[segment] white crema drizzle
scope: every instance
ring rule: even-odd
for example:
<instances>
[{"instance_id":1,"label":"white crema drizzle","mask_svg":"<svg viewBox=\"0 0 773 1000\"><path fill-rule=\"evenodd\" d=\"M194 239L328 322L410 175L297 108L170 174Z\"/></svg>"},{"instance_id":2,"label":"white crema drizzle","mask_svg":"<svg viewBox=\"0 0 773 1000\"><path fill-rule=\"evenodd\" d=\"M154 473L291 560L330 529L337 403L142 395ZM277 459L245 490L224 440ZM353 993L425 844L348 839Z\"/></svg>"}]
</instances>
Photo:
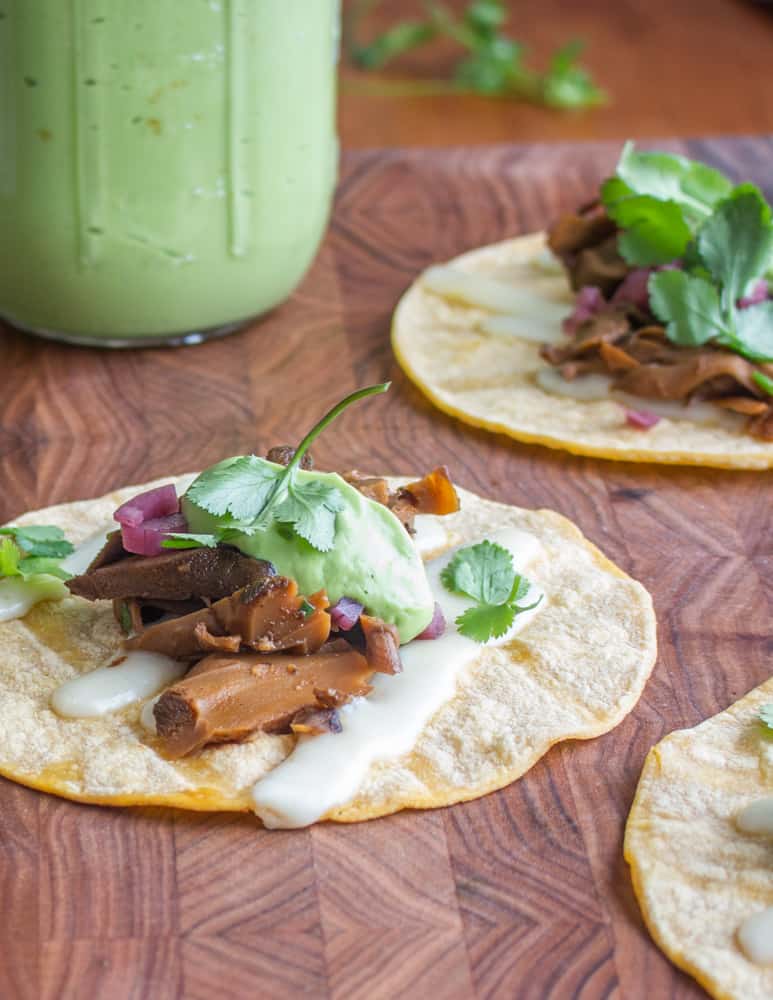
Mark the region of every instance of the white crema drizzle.
<instances>
[{"instance_id":1,"label":"white crema drizzle","mask_svg":"<svg viewBox=\"0 0 773 1000\"><path fill-rule=\"evenodd\" d=\"M773 907L769 907L750 916L738 929L738 942L748 959L756 964L765 965L773 963ZM742 833L773 837L773 796L767 796L753 801L739 811L735 819L736 826Z\"/></svg>"},{"instance_id":2,"label":"white crema drizzle","mask_svg":"<svg viewBox=\"0 0 773 1000\"><path fill-rule=\"evenodd\" d=\"M447 621L446 633L436 640L415 640L400 649L404 671L397 676L374 675L373 692L344 708L340 713L342 733L301 738L290 756L253 787L253 809L268 828L296 828L311 824L355 796L372 762L397 758L411 751L425 725L439 708L453 697L460 677L479 655L482 645L460 634L454 623L456 618L472 604L468 599L447 592L439 576L458 550L453 550L427 565L428 580ZM541 552L540 542L531 534L507 528L486 537L510 551L517 572L523 572ZM495 646L505 644L526 627L545 604L544 595L533 585L522 603L533 604L542 595L543 599L535 609L519 614L506 634L485 644Z\"/></svg>"}]
</instances>

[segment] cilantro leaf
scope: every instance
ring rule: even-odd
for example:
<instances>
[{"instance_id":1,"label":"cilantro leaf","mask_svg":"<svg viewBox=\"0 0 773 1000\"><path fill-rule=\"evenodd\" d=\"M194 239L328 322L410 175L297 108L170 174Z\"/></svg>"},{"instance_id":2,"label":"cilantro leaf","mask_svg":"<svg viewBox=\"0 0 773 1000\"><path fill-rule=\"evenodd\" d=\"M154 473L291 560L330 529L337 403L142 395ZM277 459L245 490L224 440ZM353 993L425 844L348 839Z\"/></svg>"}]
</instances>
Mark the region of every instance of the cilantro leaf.
<instances>
[{"instance_id":1,"label":"cilantro leaf","mask_svg":"<svg viewBox=\"0 0 773 1000\"><path fill-rule=\"evenodd\" d=\"M668 263L683 256L692 237L692 231L685 221L682 210L675 201L660 201L648 194L625 198L610 205L607 212L623 231L618 238L618 246L620 253L629 264L640 267L647 267Z\"/></svg>"},{"instance_id":2,"label":"cilantro leaf","mask_svg":"<svg viewBox=\"0 0 773 1000\"><path fill-rule=\"evenodd\" d=\"M52 526L29 526L23 527L12 526L0 528L0 535L11 536L25 554L36 556L56 558L63 558L74 551L73 545L65 539L62 529Z\"/></svg>"},{"instance_id":3,"label":"cilantro leaf","mask_svg":"<svg viewBox=\"0 0 773 1000\"><path fill-rule=\"evenodd\" d=\"M526 578L515 572L511 553L501 545L485 540L477 544L460 549L441 573L441 580L448 590L472 598L476 603L457 617L455 622L461 634L480 643L503 636L512 625L517 615L533 608L542 600L542 594L535 603L523 608L519 603L527 594L531 586Z\"/></svg>"},{"instance_id":4,"label":"cilantro leaf","mask_svg":"<svg viewBox=\"0 0 773 1000\"><path fill-rule=\"evenodd\" d=\"M732 330L727 326L721 310L719 294L713 284L700 277L689 275L679 270L657 272L650 276L648 286L650 305L656 316L665 323L668 337L672 342L682 346L697 346L705 343L720 334L732 336Z\"/></svg>"},{"instance_id":5,"label":"cilantro leaf","mask_svg":"<svg viewBox=\"0 0 773 1000\"><path fill-rule=\"evenodd\" d=\"M468 609L458 617L455 622L461 634L478 642L485 642L493 638L499 638L507 632L518 615L535 608L541 603L544 595L540 595L536 602L527 606L519 606L514 599L500 605L478 604ZM523 584L522 597L530 590L529 582L517 577Z\"/></svg>"},{"instance_id":6,"label":"cilantro leaf","mask_svg":"<svg viewBox=\"0 0 773 1000\"><path fill-rule=\"evenodd\" d=\"M9 577L21 575L18 567L21 560L21 552L13 540L9 537L5 537L0 540L0 577Z\"/></svg>"},{"instance_id":7,"label":"cilantro leaf","mask_svg":"<svg viewBox=\"0 0 773 1000\"><path fill-rule=\"evenodd\" d=\"M164 539L161 543L163 548L176 549L187 549L204 547L215 548L220 540L216 534L176 533Z\"/></svg>"},{"instance_id":8,"label":"cilantro leaf","mask_svg":"<svg viewBox=\"0 0 773 1000\"><path fill-rule=\"evenodd\" d=\"M761 276L770 265L773 254L773 224L771 220L771 210L759 190L752 184L743 184L735 188L726 200L720 203L698 233L697 244L700 255L716 282L722 285L723 307L730 311L744 293L747 286L752 280Z\"/></svg>"},{"instance_id":9,"label":"cilantro leaf","mask_svg":"<svg viewBox=\"0 0 773 1000\"><path fill-rule=\"evenodd\" d=\"M752 373L752 378L763 391L769 395L773 396L773 380L762 372L756 371Z\"/></svg>"},{"instance_id":10,"label":"cilantro leaf","mask_svg":"<svg viewBox=\"0 0 773 1000\"><path fill-rule=\"evenodd\" d=\"M313 480L307 483L289 482L285 498L273 508L273 518L282 523L290 524L298 535L320 552L326 552L332 549L335 538L336 514L345 508L344 500L338 489L320 480Z\"/></svg>"},{"instance_id":11,"label":"cilantro leaf","mask_svg":"<svg viewBox=\"0 0 773 1000\"><path fill-rule=\"evenodd\" d=\"M516 577L511 553L502 546L485 540L477 544L461 549L457 553L441 573L442 583L451 591L463 594L482 604L500 605L508 600Z\"/></svg>"},{"instance_id":12,"label":"cilantro leaf","mask_svg":"<svg viewBox=\"0 0 773 1000\"><path fill-rule=\"evenodd\" d=\"M20 577L25 580L41 575L54 576L64 580L70 579L71 574L62 568L60 556L27 555L25 549L20 547L17 535L17 529L2 529L3 536L0 540L0 577ZM51 533L60 530L46 528L37 533L31 529L23 529L24 533L32 532L32 536L37 536L36 543L45 549L46 546L70 546L65 555L74 550L72 546Z\"/></svg>"},{"instance_id":13,"label":"cilantro leaf","mask_svg":"<svg viewBox=\"0 0 773 1000\"><path fill-rule=\"evenodd\" d=\"M461 634L480 643L486 642L493 638L499 638L506 633L513 623L517 612L514 606L508 603L499 605L481 604L474 605L468 609L456 619L456 624Z\"/></svg>"},{"instance_id":14,"label":"cilantro leaf","mask_svg":"<svg viewBox=\"0 0 773 1000\"><path fill-rule=\"evenodd\" d=\"M766 703L759 708L759 719L761 723L767 727L767 729L773 732L773 703Z\"/></svg>"},{"instance_id":15,"label":"cilantro leaf","mask_svg":"<svg viewBox=\"0 0 773 1000\"><path fill-rule=\"evenodd\" d=\"M698 221L707 217L716 203L731 193L732 183L720 172L704 164L678 155L659 152L637 151L631 141L624 145L615 175L626 184L632 192L638 195L648 195L659 201L673 201L686 213L688 218Z\"/></svg>"},{"instance_id":16,"label":"cilantro leaf","mask_svg":"<svg viewBox=\"0 0 773 1000\"><path fill-rule=\"evenodd\" d=\"M751 361L764 362L773 361L773 301L769 300L759 304L734 312L735 319L736 335L728 345Z\"/></svg>"},{"instance_id":17,"label":"cilantro leaf","mask_svg":"<svg viewBox=\"0 0 773 1000\"><path fill-rule=\"evenodd\" d=\"M21 560L18 565L19 574L26 580L33 576L44 575L53 576L63 580L67 580L71 578L71 574L62 568L60 560L54 557L34 556L29 556Z\"/></svg>"},{"instance_id":18,"label":"cilantro leaf","mask_svg":"<svg viewBox=\"0 0 773 1000\"><path fill-rule=\"evenodd\" d=\"M386 392L390 386L388 382L359 390L349 395L330 410L304 437L288 465L282 468L253 455L225 461L205 472L189 487L186 496L191 502L221 519L211 534L178 533L163 543L166 548L188 548L214 545L242 534L252 535L265 529L273 521L292 530L320 552L328 552L334 545L337 513L344 508L344 497L336 487L315 477L298 482L298 472L303 456L320 433L353 403L369 396Z\"/></svg>"},{"instance_id":19,"label":"cilantro leaf","mask_svg":"<svg viewBox=\"0 0 773 1000\"><path fill-rule=\"evenodd\" d=\"M510 15L507 4L500 0L471 0L460 14L440 0L422 0L426 19L399 21L367 43L360 41L359 22L379 4L381 0L352 0L346 20L344 36L349 56L355 64L365 69L381 69L396 58L434 40L447 39L466 53L454 66L452 85L442 81L430 81L427 86L417 85L413 90L424 93L446 92L459 88L482 94L520 98L558 108L580 108L602 103L606 96L594 83L589 73L578 61L582 46L581 42L573 41L554 52L545 73L528 66L524 44L506 33L504 27Z\"/></svg>"},{"instance_id":20,"label":"cilantro leaf","mask_svg":"<svg viewBox=\"0 0 773 1000\"><path fill-rule=\"evenodd\" d=\"M250 521L261 513L279 480L280 474L272 464L253 455L247 455L228 462L222 462L200 475L189 488L186 494L194 503L210 513L220 517L230 515L238 520Z\"/></svg>"}]
</instances>

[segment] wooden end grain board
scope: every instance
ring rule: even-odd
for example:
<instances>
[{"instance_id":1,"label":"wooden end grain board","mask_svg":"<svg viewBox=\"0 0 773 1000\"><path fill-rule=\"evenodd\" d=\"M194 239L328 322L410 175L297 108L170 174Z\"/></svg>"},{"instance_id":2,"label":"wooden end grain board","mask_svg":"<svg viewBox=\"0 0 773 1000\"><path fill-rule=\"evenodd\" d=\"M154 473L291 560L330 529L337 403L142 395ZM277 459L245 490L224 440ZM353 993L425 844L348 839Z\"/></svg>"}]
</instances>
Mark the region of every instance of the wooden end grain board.
<instances>
[{"instance_id":1,"label":"wooden end grain board","mask_svg":"<svg viewBox=\"0 0 773 1000\"><path fill-rule=\"evenodd\" d=\"M301 832L265 832L252 816L202 815L154 809L116 810L76 805L0 781L0 997L14 1000L279 997L303 994L323 998L698 998L703 993L665 960L644 931L620 849L624 824L645 753L663 735L720 711L770 675L773 541L770 520L770 474L650 467L578 458L476 431L435 411L397 369L388 344L389 319L397 298L421 268L475 246L542 227L560 211L586 199L615 161L617 147L596 145L366 153L346 157L332 227L312 272L289 304L239 336L189 349L112 353L54 346L6 330L0 333L0 522L32 507L101 494L115 487L204 466L225 456L298 439L326 407L354 387L392 377L392 393L347 415L316 449L320 465L402 473L447 463L462 486L509 503L555 509L573 519L596 544L653 592L660 623L659 661L638 707L616 731L594 741L556 746L522 781L476 802L427 813L406 813L359 826L322 825ZM761 139L668 144L761 183L769 173L773 142Z\"/></svg>"}]
</instances>

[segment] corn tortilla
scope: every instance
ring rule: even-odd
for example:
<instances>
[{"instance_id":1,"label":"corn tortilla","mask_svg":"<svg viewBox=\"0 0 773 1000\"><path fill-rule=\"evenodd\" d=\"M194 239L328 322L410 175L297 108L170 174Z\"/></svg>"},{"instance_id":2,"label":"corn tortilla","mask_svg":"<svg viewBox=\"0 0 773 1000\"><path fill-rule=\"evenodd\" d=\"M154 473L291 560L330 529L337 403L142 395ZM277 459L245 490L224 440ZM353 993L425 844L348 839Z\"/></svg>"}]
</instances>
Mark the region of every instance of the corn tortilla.
<instances>
[{"instance_id":1,"label":"corn tortilla","mask_svg":"<svg viewBox=\"0 0 773 1000\"><path fill-rule=\"evenodd\" d=\"M528 573L549 595L545 608L516 639L502 647L484 649L452 698L429 722L410 755L372 766L353 800L337 808L325 818L351 823L405 809L441 806L483 795L516 780L558 740L591 738L611 730L635 706L653 666L656 652L655 621L649 593L605 558L569 521L551 511L531 511L488 501L460 489L462 511L443 519L451 546L509 525L537 534L545 552ZM60 683L103 664L117 652L121 637L108 602L91 603L75 597L36 606L24 619L0 624L0 773L17 782L67 798L108 805L165 805L198 810L248 811L250 787L291 752L296 737L261 734L251 742L209 748L189 760L167 762L155 750L139 722L139 704L100 719L62 720L49 707L50 696ZM115 507L149 485L123 489L96 500L67 504L28 514L15 523L59 525L75 544L108 525Z\"/></svg>"},{"instance_id":2,"label":"corn tortilla","mask_svg":"<svg viewBox=\"0 0 773 1000\"><path fill-rule=\"evenodd\" d=\"M769 1000L773 995L773 966L758 966L746 958L735 940L738 927L754 913L773 905L773 844L769 838L746 835L737 830L734 820L740 809L756 799L773 793L773 739L765 736L756 716L762 704L773 701L773 678L725 711L691 729L671 733L649 752L627 824L624 853L630 866L635 891L651 935L669 958L719 1000Z\"/></svg>"},{"instance_id":3,"label":"corn tortilla","mask_svg":"<svg viewBox=\"0 0 773 1000\"><path fill-rule=\"evenodd\" d=\"M493 336L475 329L487 314L483 310L447 300L423 287L421 275L401 299L393 318L392 347L402 369L439 409L465 422L527 442L606 459L746 469L773 468L773 444L746 435L741 421L717 409L717 425L665 418L646 432L626 426L622 406L610 400L584 401L545 393L534 381L534 373L547 364L539 356L539 344ZM545 248L545 234L537 233L474 250L449 262L453 267L536 292L550 302L565 303L568 316L574 297L563 274L550 272L538 265Z\"/></svg>"}]
</instances>

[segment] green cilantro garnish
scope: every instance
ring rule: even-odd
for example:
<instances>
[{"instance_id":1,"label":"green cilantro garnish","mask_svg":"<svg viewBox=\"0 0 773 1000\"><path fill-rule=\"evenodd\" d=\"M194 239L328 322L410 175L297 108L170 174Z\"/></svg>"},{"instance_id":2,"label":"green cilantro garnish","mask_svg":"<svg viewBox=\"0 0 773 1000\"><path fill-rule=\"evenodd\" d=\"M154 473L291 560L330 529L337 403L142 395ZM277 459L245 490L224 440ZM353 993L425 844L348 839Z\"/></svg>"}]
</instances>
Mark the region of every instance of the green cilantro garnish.
<instances>
[{"instance_id":1,"label":"green cilantro garnish","mask_svg":"<svg viewBox=\"0 0 773 1000\"><path fill-rule=\"evenodd\" d=\"M33 576L42 575L55 576L64 580L69 579L70 574L61 567L60 560L74 551L72 544L65 540L63 530L52 526L39 526L17 527L0 527L0 577L20 577L26 580Z\"/></svg>"},{"instance_id":2,"label":"green cilantro garnish","mask_svg":"<svg viewBox=\"0 0 773 1000\"><path fill-rule=\"evenodd\" d=\"M467 54L457 62L451 83L443 82L428 86L416 83L414 92L435 93L444 89L527 100L556 108L583 108L604 103L605 95L594 83L589 73L578 61L583 47L581 42L571 41L553 54L546 72L540 73L527 66L525 45L503 31L510 14L503 0L472 0L460 16L438 0L418 0L423 16L421 20L408 20L397 23L368 43L359 41L359 26L363 18L379 5L379 0L357 0L346 23L346 38L349 55L353 62L363 69L378 70L408 52L439 39L446 39L463 49Z\"/></svg>"},{"instance_id":3,"label":"green cilantro garnish","mask_svg":"<svg viewBox=\"0 0 773 1000\"><path fill-rule=\"evenodd\" d=\"M344 500L339 489L321 480L298 481L297 474L303 456L322 431L353 403L369 396L386 392L391 383L384 383L356 391L332 408L303 439L287 467L277 468L274 464L253 455L239 458L204 472L190 487L186 495L193 503L221 519L213 534L179 533L164 541L163 546L169 548L211 547L242 534L251 535L266 529L272 521L285 526L319 552L329 552L335 541L336 514L344 508Z\"/></svg>"},{"instance_id":4,"label":"green cilantro garnish","mask_svg":"<svg viewBox=\"0 0 773 1000\"><path fill-rule=\"evenodd\" d=\"M767 301L741 309L738 303L758 279L767 278L773 265L773 223L771 209L759 189L748 183L735 186L716 169L675 155L636 151L631 143L626 143L614 176L602 185L601 196L608 213L621 229L618 244L621 255L633 267L653 267L679 261L682 270L662 270L649 278L650 305L655 315L665 324L668 338L679 346L694 346L713 342L757 362L773 360L773 302Z\"/></svg>"},{"instance_id":5,"label":"green cilantro garnish","mask_svg":"<svg viewBox=\"0 0 773 1000\"><path fill-rule=\"evenodd\" d=\"M773 703L766 703L759 708L759 720L767 729L773 732Z\"/></svg>"},{"instance_id":6,"label":"green cilantro garnish","mask_svg":"<svg viewBox=\"0 0 773 1000\"><path fill-rule=\"evenodd\" d=\"M541 602L542 596L533 604L526 606L519 605L530 589L530 581L515 572L511 553L498 544L484 541L460 550L441 573L441 580L449 591L470 597L476 604L460 615L455 622L461 634L480 643L503 636L511 626L517 615L534 608Z\"/></svg>"},{"instance_id":7,"label":"green cilantro garnish","mask_svg":"<svg viewBox=\"0 0 773 1000\"><path fill-rule=\"evenodd\" d=\"M752 374L752 378L761 389L769 395L773 396L773 379L761 372L757 371Z\"/></svg>"}]
</instances>

